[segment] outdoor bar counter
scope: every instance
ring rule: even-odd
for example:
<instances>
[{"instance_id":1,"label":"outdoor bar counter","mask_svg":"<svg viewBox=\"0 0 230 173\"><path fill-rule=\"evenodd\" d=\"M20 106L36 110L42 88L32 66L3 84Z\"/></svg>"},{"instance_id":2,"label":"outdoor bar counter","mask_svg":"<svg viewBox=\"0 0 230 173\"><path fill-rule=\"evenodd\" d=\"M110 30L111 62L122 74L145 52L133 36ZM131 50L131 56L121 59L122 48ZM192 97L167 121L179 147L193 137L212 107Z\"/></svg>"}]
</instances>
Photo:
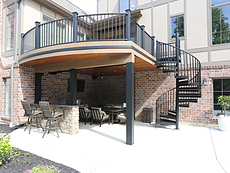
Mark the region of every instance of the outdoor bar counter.
<instances>
[{"instance_id":1,"label":"outdoor bar counter","mask_svg":"<svg viewBox=\"0 0 230 173\"><path fill-rule=\"evenodd\" d=\"M51 104L50 106L51 110L55 110L55 111L59 112L63 110L64 110L64 117L63 121L61 121L60 125L63 132L64 133L71 134L75 134L79 132L79 105L53 105ZM31 107L39 107L39 105L37 104L32 104ZM45 122L42 122L42 125L45 125Z\"/></svg>"}]
</instances>

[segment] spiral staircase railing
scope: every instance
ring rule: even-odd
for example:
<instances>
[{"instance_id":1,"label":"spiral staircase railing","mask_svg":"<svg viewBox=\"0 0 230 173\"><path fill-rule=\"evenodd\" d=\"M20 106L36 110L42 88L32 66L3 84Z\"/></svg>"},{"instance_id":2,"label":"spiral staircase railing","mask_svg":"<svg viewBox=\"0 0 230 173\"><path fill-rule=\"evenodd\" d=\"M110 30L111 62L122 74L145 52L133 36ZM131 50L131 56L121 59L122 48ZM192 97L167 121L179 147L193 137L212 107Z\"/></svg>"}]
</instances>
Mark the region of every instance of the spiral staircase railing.
<instances>
[{"instance_id":1,"label":"spiral staircase railing","mask_svg":"<svg viewBox=\"0 0 230 173\"><path fill-rule=\"evenodd\" d=\"M157 41L156 46L156 51L157 67L162 69L164 73L172 73L173 71L176 81L176 86L160 96L156 101L156 124L165 125L176 125L176 129L180 128L179 127L179 107L189 107L189 103L194 102L192 103L197 103L199 98L201 97L201 64L199 60L194 56L187 52L180 49L179 39L180 38L176 37L176 43L165 43Z\"/></svg>"}]
</instances>

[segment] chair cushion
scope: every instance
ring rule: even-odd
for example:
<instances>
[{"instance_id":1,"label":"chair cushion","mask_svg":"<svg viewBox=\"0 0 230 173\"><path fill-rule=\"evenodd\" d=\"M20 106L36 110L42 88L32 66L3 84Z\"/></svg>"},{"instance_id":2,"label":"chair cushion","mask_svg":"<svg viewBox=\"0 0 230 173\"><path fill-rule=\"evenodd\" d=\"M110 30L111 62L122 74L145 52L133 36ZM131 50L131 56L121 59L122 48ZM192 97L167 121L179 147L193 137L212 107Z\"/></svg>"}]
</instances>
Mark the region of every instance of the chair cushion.
<instances>
[{"instance_id":1,"label":"chair cushion","mask_svg":"<svg viewBox=\"0 0 230 173\"><path fill-rule=\"evenodd\" d=\"M121 113L117 115L117 119L126 120L126 115L123 113Z\"/></svg>"},{"instance_id":2,"label":"chair cushion","mask_svg":"<svg viewBox=\"0 0 230 173\"><path fill-rule=\"evenodd\" d=\"M109 117L110 116L105 114L103 117L103 119L108 119Z\"/></svg>"}]
</instances>

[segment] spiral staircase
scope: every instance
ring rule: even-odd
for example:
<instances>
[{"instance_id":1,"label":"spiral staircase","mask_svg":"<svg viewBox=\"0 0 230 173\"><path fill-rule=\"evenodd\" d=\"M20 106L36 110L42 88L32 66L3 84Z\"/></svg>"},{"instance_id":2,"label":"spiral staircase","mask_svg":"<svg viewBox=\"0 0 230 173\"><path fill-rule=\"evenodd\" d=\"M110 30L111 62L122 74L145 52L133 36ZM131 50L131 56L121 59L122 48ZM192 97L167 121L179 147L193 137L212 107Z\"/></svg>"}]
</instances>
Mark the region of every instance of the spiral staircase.
<instances>
[{"instance_id":1,"label":"spiral staircase","mask_svg":"<svg viewBox=\"0 0 230 173\"><path fill-rule=\"evenodd\" d=\"M176 82L176 86L160 96L156 101L156 125L175 125L178 130L179 128L179 113L180 107L189 107L189 103L197 103L199 98L201 97L201 63L197 58L190 54L180 49L180 42L177 36L175 43L165 43L157 41L156 44L156 53L157 67L162 69L163 73L174 73L175 78Z\"/></svg>"}]
</instances>

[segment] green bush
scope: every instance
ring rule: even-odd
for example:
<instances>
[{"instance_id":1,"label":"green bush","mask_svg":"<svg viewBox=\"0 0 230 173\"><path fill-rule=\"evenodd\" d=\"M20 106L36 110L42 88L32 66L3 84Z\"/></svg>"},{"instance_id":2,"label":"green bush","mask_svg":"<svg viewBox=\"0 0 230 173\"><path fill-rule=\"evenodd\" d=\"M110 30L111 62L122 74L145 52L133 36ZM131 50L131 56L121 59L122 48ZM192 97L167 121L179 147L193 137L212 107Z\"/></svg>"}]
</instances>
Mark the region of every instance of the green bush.
<instances>
[{"instance_id":1,"label":"green bush","mask_svg":"<svg viewBox=\"0 0 230 173\"><path fill-rule=\"evenodd\" d=\"M1 137L0 140L0 165L1 165L6 161L6 157L12 154L12 150L13 150L12 146L9 145L10 138L9 134L8 136Z\"/></svg>"},{"instance_id":2,"label":"green bush","mask_svg":"<svg viewBox=\"0 0 230 173\"><path fill-rule=\"evenodd\" d=\"M39 165L41 164L37 165L37 166L32 168L32 170L27 170L23 173L42 173L46 172L49 173L47 172L52 173L58 173L62 171L57 168L53 166L47 166L49 165L44 166L46 165Z\"/></svg>"},{"instance_id":3,"label":"green bush","mask_svg":"<svg viewBox=\"0 0 230 173\"><path fill-rule=\"evenodd\" d=\"M226 114L226 108L227 110L230 106L230 96L225 95L222 95L218 96L218 105L219 103L222 108L223 108L224 112L224 117Z\"/></svg>"}]
</instances>

